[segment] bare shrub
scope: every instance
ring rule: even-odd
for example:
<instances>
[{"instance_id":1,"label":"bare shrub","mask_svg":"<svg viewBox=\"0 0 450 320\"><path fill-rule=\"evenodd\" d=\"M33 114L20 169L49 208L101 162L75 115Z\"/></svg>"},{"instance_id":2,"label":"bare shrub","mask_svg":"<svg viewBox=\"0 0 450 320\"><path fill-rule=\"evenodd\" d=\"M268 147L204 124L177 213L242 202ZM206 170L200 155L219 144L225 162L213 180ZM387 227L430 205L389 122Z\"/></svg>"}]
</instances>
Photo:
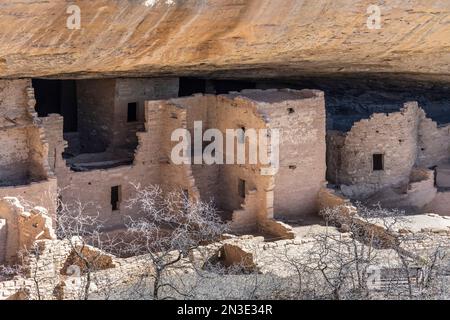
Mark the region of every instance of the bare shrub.
<instances>
[{"instance_id":1,"label":"bare shrub","mask_svg":"<svg viewBox=\"0 0 450 320\"><path fill-rule=\"evenodd\" d=\"M202 245L217 241L227 229L227 225L223 223L213 204L191 199L184 191L173 191L166 193L158 186L151 186L144 188L136 185L136 196L129 200L129 205L141 218L130 218L127 227L132 240L127 249L132 255L146 254L151 271L148 275L152 282L152 289L151 298L156 299L163 299L172 298L163 294L164 288L169 288L173 291L179 291L166 279L169 273L175 274L183 257L187 257L192 250Z\"/></svg>"}]
</instances>

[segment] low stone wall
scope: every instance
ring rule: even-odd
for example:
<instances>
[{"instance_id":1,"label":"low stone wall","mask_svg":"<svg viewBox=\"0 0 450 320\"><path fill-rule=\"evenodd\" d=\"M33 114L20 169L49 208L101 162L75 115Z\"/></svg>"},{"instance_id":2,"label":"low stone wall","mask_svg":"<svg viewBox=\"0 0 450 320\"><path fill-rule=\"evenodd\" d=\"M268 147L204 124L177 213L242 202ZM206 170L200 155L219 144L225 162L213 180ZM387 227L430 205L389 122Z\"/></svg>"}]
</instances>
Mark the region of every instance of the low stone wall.
<instances>
[{"instance_id":1,"label":"low stone wall","mask_svg":"<svg viewBox=\"0 0 450 320\"><path fill-rule=\"evenodd\" d=\"M47 209L50 216L55 219L56 212L56 208L57 200L56 202L57 192L57 183L56 178L50 178L40 182L34 182L30 184L17 186L5 187L0 188L0 199L7 197L13 197L18 198L21 202L26 204L31 207L39 206Z\"/></svg>"},{"instance_id":2,"label":"low stone wall","mask_svg":"<svg viewBox=\"0 0 450 320\"><path fill-rule=\"evenodd\" d=\"M346 199L343 197L338 195L331 189L324 188L320 190L318 200L318 205L320 212L329 208L339 208L340 212L343 217L350 217L356 214L356 208L351 204L350 200Z\"/></svg>"},{"instance_id":3,"label":"low stone wall","mask_svg":"<svg viewBox=\"0 0 450 320\"><path fill-rule=\"evenodd\" d=\"M267 219L264 221L260 222L260 226L259 224L260 229L263 233L271 235L274 239L278 240L285 239L293 239L296 237L295 233L292 228L292 227L285 223L272 219Z\"/></svg>"},{"instance_id":4,"label":"low stone wall","mask_svg":"<svg viewBox=\"0 0 450 320\"><path fill-rule=\"evenodd\" d=\"M425 169L415 168L411 175L411 181L407 191L408 198L407 201L407 205L416 208L421 209L433 200L437 194L437 190L435 186L434 171Z\"/></svg>"},{"instance_id":5,"label":"low stone wall","mask_svg":"<svg viewBox=\"0 0 450 320\"><path fill-rule=\"evenodd\" d=\"M16 279L8 281L0 282L0 300L23 300L27 299L32 288L34 284L31 279L27 279L19 278L21 279Z\"/></svg>"},{"instance_id":6,"label":"low stone wall","mask_svg":"<svg viewBox=\"0 0 450 320\"><path fill-rule=\"evenodd\" d=\"M319 206L321 209L321 214L330 222L339 224L344 229L352 231L363 239L371 239L371 245L375 245L384 248L389 248L397 245L398 242L396 236L391 232L378 224L372 223L359 216L356 208L350 202L350 201L334 193L335 191L323 188L319 193ZM330 217L328 210L335 209Z\"/></svg>"},{"instance_id":7,"label":"low stone wall","mask_svg":"<svg viewBox=\"0 0 450 320\"><path fill-rule=\"evenodd\" d=\"M17 199L18 198L6 197L0 200L0 218L6 222L6 243L2 244L3 250L0 250L0 263L13 264L19 262L22 250L28 250L32 247L36 240L43 239L56 239L52 225L52 220L45 209L41 207L36 207L27 212Z\"/></svg>"},{"instance_id":8,"label":"low stone wall","mask_svg":"<svg viewBox=\"0 0 450 320\"><path fill-rule=\"evenodd\" d=\"M367 205L379 205L385 208L393 208L403 210L409 214L422 212L422 209L434 199L437 193L437 189L435 186L434 171L432 170L420 168L414 168L411 174L409 183L396 187L388 187L376 193L363 202Z\"/></svg>"},{"instance_id":9,"label":"low stone wall","mask_svg":"<svg viewBox=\"0 0 450 320\"><path fill-rule=\"evenodd\" d=\"M0 300L21 298L43 300L50 300L64 298L73 298L81 293L80 288L81 284L86 283L86 273L76 254L74 254L74 247L78 250L83 247L81 252L94 263L95 273L104 270L109 274L110 272L105 270L111 270L120 265L117 262L117 258L91 246L83 245L80 239L76 238L62 240L43 240L37 241L35 247L23 258L23 274L15 277L11 280L0 282ZM122 279L128 273L120 272ZM70 293L64 294L65 290Z\"/></svg>"}]
</instances>

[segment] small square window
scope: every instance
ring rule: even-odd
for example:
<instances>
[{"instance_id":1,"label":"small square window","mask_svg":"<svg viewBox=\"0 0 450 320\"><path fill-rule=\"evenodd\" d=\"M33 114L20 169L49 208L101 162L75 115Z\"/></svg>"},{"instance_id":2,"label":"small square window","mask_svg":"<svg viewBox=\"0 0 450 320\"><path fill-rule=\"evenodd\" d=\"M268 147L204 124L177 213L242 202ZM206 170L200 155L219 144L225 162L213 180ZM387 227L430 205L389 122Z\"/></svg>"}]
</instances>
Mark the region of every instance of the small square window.
<instances>
[{"instance_id":1,"label":"small square window","mask_svg":"<svg viewBox=\"0 0 450 320\"><path fill-rule=\"evenodd\" d=\"M383 171L384 169L384 155L382 154L373 154L373 171Z\"/></svg>"},{"instance_id":2,"label":"small square window","mask_svg":"<svg viewBox=\"0 0 450 320\"><path fill-rule=\"evenodd\" d=\"M137 103L135 102L128 104L127 115L127 122L136 122L137 120Z\"/></svg>"}]
</instances>

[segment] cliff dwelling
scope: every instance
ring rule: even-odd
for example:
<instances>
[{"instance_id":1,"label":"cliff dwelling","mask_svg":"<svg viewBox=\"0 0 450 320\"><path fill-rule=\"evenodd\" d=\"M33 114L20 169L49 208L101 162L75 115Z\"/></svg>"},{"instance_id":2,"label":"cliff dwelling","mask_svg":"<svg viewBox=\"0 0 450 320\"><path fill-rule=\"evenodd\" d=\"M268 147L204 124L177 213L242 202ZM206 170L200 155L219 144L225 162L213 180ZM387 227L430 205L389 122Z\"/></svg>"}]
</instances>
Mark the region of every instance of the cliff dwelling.
<instances>
[{"instance_id":1,"label":"cliff dwelling","mask_svg":"<svg viewBox=\"0 0 450 320\"><path fill-rule=\"evenodd\" d=\"M44 280L43 297L53 299L74 298L73 275L88 282L97 277L111 276L122 286L137 287L135 281L153 277L152 300L169 293L180 299L172 284L197 282L199 273L216 278L196 296L211 298L233 281L237 288L254 276L268 287L288 291L288 297L339 299L353 297L369 289L370 268L375 265L379 272L406 268L408 280L400 279L399 290L428 299L426 292L436 267L425 264L445 255L427 250L439 242L450 253L450 27L450 1L374 1L228 0L200 1L193 0L53 1L2 1L0 11L0 299L41 298L32 271ZM347 265L307 290L301 272L313 270L315 279L324 277L326 268L338 265L346 258L357 266L347 274ZM356 251L381 254L361 270ZM173 283L155 278L184 274ZM298 292L292 294L295 275L300 277ZM324 295L322 289L335 283L329 279L342 280ZM273 284L271 277L282 279L283 287ZM341 296L340 284L346 282L347 293ZM174 273L165 271L166 266L178 268ZM387 286L380 276L375 285ZM450 280L448 260L444 276ZM384 289L373 290L376 299ZM117 292L106 290L109 299ZM414 291L412 287L421 282L422 287ZM402 224L391 229L393 220ZM99 294L102 284L92 290Z\"/></svg>"},{"instance_id":2,"label":"cliff dwelling","mask_svg":"<svg viewBox=\"0 0 450 320\"><path fill-rule=\"evenodd\" d=\"M447 103L446 88L434 87L435 96L422 96L422 107L417 102L397 103L421 93L420 84L416 84L416 92L399 91L398 82L393 79L389 91L376 77L372 81L360 82L352 78L268 79L219 80L191 77L168 78L54 79L2 80L3 131L7 132L4 143L13 146L4 158L1 173L3 194L7 196L20 195L30 201L47 204L57 198L69 203L80 202L87 204L86 214L100 214L109 229L120 228L131 213L126 204L136 184L158 184L167 189L180 188L192 197L215 202L224 221L232 221L235 232L248 232L260 228L267 219L306 221L317 213L317 197L319 190L327 184L349 199L381 204L387 207L405 208L413 212L432 210L440 214L447 214L448 193L449 129L441 106ZM261 165L215 165L197 164L178 166L171 162L170 153L174 143L169 135L177 128L187 128L193 137L195 121L203 122L202 135L210 128L217 128L225 134L227 128L241 129L244 135L246 128L274 128L281 130L280 145L280 166L276 173L262 176ZM326 91L305 89L312 87Z\"/></svg>"}]
</instances>

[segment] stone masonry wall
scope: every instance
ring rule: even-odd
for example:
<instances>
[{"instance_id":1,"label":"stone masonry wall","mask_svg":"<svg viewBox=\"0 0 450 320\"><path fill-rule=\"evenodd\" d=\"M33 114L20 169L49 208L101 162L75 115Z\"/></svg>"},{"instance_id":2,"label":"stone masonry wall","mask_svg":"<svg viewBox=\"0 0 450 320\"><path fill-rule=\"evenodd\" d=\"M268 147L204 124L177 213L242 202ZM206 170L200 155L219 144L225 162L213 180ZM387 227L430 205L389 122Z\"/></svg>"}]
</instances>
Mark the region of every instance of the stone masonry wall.
<instances>
[{"instance_id":1,"label":"stone masonry wall","mask_svg":"<svg viewBox=\"0 0 450 320\"><path fill-rule=\"evenodd\" d=\"M388 114L375 114L369 119L365 119L357 122L346 136L343 146L329 146L329 151L339 151L339 155L329 155L329 157L339 157L340 165L337 176L338 180L345 195L354 198L364 198L389 185L408 183L410 174L417 157L417 139L419 131L419 117L421 110L416 103L407 103L400 112ZM373 171L373 154L382 154L384 170ZM336 142L342 145L342 140L329 138L327 142ZM336 170L335 165L331 165L330 170ZM329 177L336 177L333 172Z\"/></svg>"},{"instance_id":2,"label":"stone masonry wall","mask_svg":"<svg viewBox=\"0 0 450 320\"><path fill-rule=\"evenodd\" d=\"M437 123L426 117L426 113L422 110L419 114L420 119L418 143L418 156L415 165L428 168L443 163L447 163L450 158L450 125L438 126Z\"/></svg>"},{"instance_id":3,"label":"stone masonry wall","mask_svg":"<svg viewBox=\"0 0 450 320\"><path fill-rule=\"evenodd\" d=\"M0 185L8 185L25 184L29 178L29 151L27 142L28 132L26 128L12 128L7 131L2 129L0 136L0 145L2 146L0 160Z\"/></svg>"},{"instance_id":4,"label":"stone masonry wall","mask_svg":"<svg viewBox=\"0 0 450 320\"><path fill-rule=\"evenodd\" d=\"M269 127L280 130L280 167L275 176L274 203L275 217L297 217L316 214L318 210L316 203L318 192L324 185L326 181L325 175L326 169L326 145L325 141L326 123L325 102L323 92L311 90L293 91L285 90L275 91L267 90L265 94L275 100L278 94L280 101L272 102L269 98L269 103L263 103L259 105L259 111L269 119Z\"/></svg>"},{"instance_id":5,"label":"stone masonry wall","mask_svg":"<svg viewBox=\"0 0 450 320\"><path fill-rule=\"evenodd\" d=\"M82 80L77 83L79 91L79 102L80 122L79 131L81 138L93 143L93 148L87 151L100 151L98 142L107 136L108 144L112 145L114 140L129 143L124 140L128 133L124 133L123 126L116 126L126 120L127 101L132 102L137 101L141 107L140 112L145 112L145 117L139 118L141 126L140 132L136 132L136 128L130 130L138 143L133 164L109 169L93 170L85 172L75 172L70 170L61 155L67 146L67 142L63 138L63 118L59 115L51 114L47 117L38 119L42 124L49 147L48 163L57 176L61 200L67 204L82 203L85 207L85 214L99 215L99 219L108 227L112 228L122 226L126 216L133 214L127 206L127 200L133 195L134 186L139 184L143 187L153 184L161 184L160 177L163 171L161 167L161 136L166 125L161 122L162 118L159 108L155 110L149 107L141 105L144 99L153 99L159 97L167 97L178 93L178 79L119 79L114 82L110 80ZM111 188L119 185L119 208L113 212L111 202ZM190 174L184 170L177 175ZM121 105L119 113L117 107Z\"/></svg>"},{"instance_id":6,"label":"stone masonry wall","mask_svg":"<svg viewBox=\"0 0 450 320\"><path fill-rule=\"evenodd\" d=\"M95 215L99 215L99 218L105 226L110 227L122 226L126 217L133 214L127 206L126 201L134 194L134 185L139 184L144 187L149 184L159 184L159 168L157 146L153 143L158 143L158 140L154 139L155 134L153 125L157 125L156 119L149 120L146 126L149 131L139 133L139 138L140 144L137 150L133 164L109 169L92 170L85 172L73 172L66 165L61 156L61 150L64 146L61 141L62 133L61 121L58 121L59 127L59 135L51 134L54 140L53 144L57 146L56 174L58 178L58 184L60 188L61 199L64 203L71 204L80 203L84 205L86 214ZM119 192L120 202L118 210L113 210L111 203L111 188L118 185L120 188ZM59 142L55 142L54 138L59 140Z\"/></svg>"},{"instance_id":7,"label":"stone masonry wall","mask_svg":"<svg viewBox=\"0 0 450 320\"><path fill-rule=\"evenodd\" d=\"M53 231L52 220L47 211L41 207L36 207L28 212L22 205L17 198L5 197L0 200L0 219L6 222L6 240L6 245L3 244L3 251L0 257L0 262L8 264L18 263L20 256L22 250L30 249L36 240L43 239L54 239L55 235Z\"/></svg>"},{"instance_id":8,"label":"stone masonry wall","mask_svg":"<svg viewBox=\"0 0 450 320\"><path fill-rule=\"evenodd\" d=\"M31 79L23 80L0 80L0 142L1 146L0 165L0 198L7 197L17 197L32 206L42 206L48 209L51 215L55 215L56 180L52 177L48 163L48 144L42 127L34 110L35 102L34 95L31 85Z\"/></svg>"},{"instance_id":9,"label":"stone masonry wall","mask_svg":"<svg viewBox=\"0 0 450 320\"><path fill-rule=\"evenodd\" d=\"M144 106L145 101L167 99L177 97L179 88L178 82L178 78L154 78L150 79L142 78L129 78L125 79L117 79L116 84L114 102L114 118L113 122L109 124L112 129L112 148L121 148L138 144L136 132L144 130L145 114ZM137 103L137 121L133 122L127 122L127 112L129 103Z\"/></svg>"},{"instance_id":10,"label":"stone masonry wall","mask_svg":"<svg viewBox=\"0 0 450 320\"><path fill-rule=\"evenodd\" d=\"M259 223L266 226L273 226L269 223L263 224L264 220L273 218L274 212L279 216L299 216L317 213L317 195L325 180L325 145L324 141L325 131L325 115L323 94L315 91L275 90L245 90L239 93L218 96L210 95L197 95L190 97L170 100L163 107L167 109L171 105L186 110L187 127L194 141L194 121L201 121L203 134L208 129L219 129L226 140L226 129L265 129L272 128L281 130L281 169L270 175L261 175L262 164L249 164L248 158L249 146L246 146L246 164L222 165L191 164L192 171L196 186L202 199L206 201L213 199L221 211L232 214L233 228L242 232L257 228ZM238 189L240 179L245 181L245 198L240 196ZM218 155L226 158L226 146L229 141L224 141L224 154ZM174 122L177 115L173 111L169 116ZM234 139L236 153L238 141ZM297 157L290 156L293 151ZM205 147L210 142L204 142Z\"/></svg>"},{"instance_id":11,"label":"stone masonry wall","mask_svg":"<svg viewBox=\"0 0 450 320\"><path fill-rule=\"evenodd\" d=\"M32 125L31 118L27 112L27 104L28 98L26 94L26 88L30 85L30 80L0 80L0 144L2 147L0 153L0 186L10 185L25 184L29 178L30 152L28 144L28 128Z\"/></svg>"},{"instance_id":12,"label":"stone masonry wall","mask_svg":"<svg viewBox=\"0 0 450 320\"><path fill-rule=\"evenodd\" d=\"M265 193L272 177L268 176L261 176L260 172L261 166L258 159L258 164L250 164L248 160L249 158L249 146L246 142L246 160L245 164L224 165L220 167L220 197L217 199L221 207L228 211L240 210L245 201L251 193L254 193L253 197L258 197L261 201L257 202L253 219L265 219L267 206L265 197ZM241 128L258 130L266 128L266 123L257 110L257 104L253 101L241 98L236 98L232 96L217 96L217 128L225 135L226 129L232 129L236 130ZM238 192L239 180L245 180L245 189L246 199L242 198ZM235 158L239 142L237 139L234 140ZM227 144L234 142L226 140L224 148L225 158L226 156Z\"/></svg>"},{"instance_id":13,"label":"stone masonry wall","mask_svg":"<svg viewBox=\"0 0 450 320\"><path fill-rule=\"evenodd\" d=\"M136 214L127 205L127 200L131 198L134 193L134 186L139 184L142 188L152 184L162 185L167 189L181 188L191 190L192 195L197 191L193 189L190 168L176 168L169 163L171 146L169 142L166 146L162 146L161 141L170 141L170 135L173 129L183 125L183 119L181 114L177 119L171 119L171 113L180 111L179 109L161 108L157 101L149 101L145 108L146 114L145 131L137 133L139 143L137 147L133 164L109 169L93 170L85 172L73 172L67 166L61 155L67 143L62 138L63 132L62 117L54 115L42 119L46 134L51 149L49 161L57 176L61 199L65 204L74 204L79 203L83 204L85 213L91 215L97 215L106 227L113 228L122 226L127 216ZM120 187L119 195L120 201L118 210L112 210L111 199L111 189L114 185ZM170 125L171 120L175 121Z\"/></svg>"},{"instance_id":14,"label":"stone masonry wall","mask_svg":"<svg viewBox=\"0 0 450 320\"><path fill-rule=\"evenodd\" d=\"M16 80L0 80L0 128L14 127L20 125L29 124L30 117L28 117L26 108L27 104L26 88L30 85L31 81L26 79Z\"/></svg>"},{"instance_id":15,"label":"stone masonry wall","mask_svg":"<svg viewBox=\"0 0 450 320\"><path fill-rule=\"evenodd\" d=\"M413 181L413 168L434 168L448 163L450 158L450 126L439 126L429 118L416 102L405 103L401 111L388 114L374 114L370 119L358 121L347 134L336 131L328 131L327 136L327 177L330 182L341 186L341 189L346 196L356 199L374 198L378 201L390 202L403 205L407 202L409 207L419 209L430 200L436 192L434 185L434 178L432 177L430 186ZM383 170L373 171L372 154L383 154ZM395 194L386 187L405 189L404 194Z\"/></svg>"},{"instance_id":16,"label":"stone masonry wall","mask_svg":"<svg viewBox=\"0 0 450 320\"><path fill-rule=\"evenodd\" d=\"M193 95L195 96L185 98L177 99L177 102L184 106L187 110L187 127L191 135L192 143L192 148L194 141L194 121L201 121L202 123L203 135L208 129L217 128L217 106L216 97L211 95ZM198 164L192 163L191 167L195 181L196 186L199 191L202 200L207 202L210 201L219 202L221 197L219 180L221 182L220 173L220 166L216 165ZM194 158L191 159L194 163Z\"/></svg>"}]
</instances>

